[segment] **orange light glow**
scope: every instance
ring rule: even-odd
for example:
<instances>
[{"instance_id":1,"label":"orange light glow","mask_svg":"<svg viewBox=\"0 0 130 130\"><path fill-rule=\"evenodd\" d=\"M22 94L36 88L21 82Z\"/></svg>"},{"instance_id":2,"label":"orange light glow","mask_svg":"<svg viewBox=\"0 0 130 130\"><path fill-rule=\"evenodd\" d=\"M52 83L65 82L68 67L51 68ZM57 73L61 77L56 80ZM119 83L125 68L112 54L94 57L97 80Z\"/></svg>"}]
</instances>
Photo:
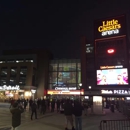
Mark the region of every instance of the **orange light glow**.
<instances>
[{"instance_id":1,"label":"orange light glow","mask_svg":"<svg viewBox=\"0 0 130 130\"><path fill-rule=\"evenodd\" d=\"M84 90L80 90L82 91L79 90L71 91L72 90L68 91L59 91L53 90L49 90L48 89L47 94L56 95L54 94L59 95L84 95Z\"/></svg>"}]
</instances>

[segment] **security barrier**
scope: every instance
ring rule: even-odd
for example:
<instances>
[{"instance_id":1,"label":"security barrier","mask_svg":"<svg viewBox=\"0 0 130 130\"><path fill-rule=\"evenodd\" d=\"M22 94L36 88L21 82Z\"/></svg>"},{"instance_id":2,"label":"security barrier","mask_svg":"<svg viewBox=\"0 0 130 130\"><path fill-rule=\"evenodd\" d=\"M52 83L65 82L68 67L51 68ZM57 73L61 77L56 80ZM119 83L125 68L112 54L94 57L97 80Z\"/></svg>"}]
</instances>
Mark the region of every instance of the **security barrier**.
<instances>
[{"instance_id":1,"label":"security barrier","mask_svg":"<svg viewBox=\"0 0 130 130\"><path fill-rule=\"evenodd\" d=\"M102 120L100 123L100 130L130 130L130 120Z\"/></svg>"}]
</instances>

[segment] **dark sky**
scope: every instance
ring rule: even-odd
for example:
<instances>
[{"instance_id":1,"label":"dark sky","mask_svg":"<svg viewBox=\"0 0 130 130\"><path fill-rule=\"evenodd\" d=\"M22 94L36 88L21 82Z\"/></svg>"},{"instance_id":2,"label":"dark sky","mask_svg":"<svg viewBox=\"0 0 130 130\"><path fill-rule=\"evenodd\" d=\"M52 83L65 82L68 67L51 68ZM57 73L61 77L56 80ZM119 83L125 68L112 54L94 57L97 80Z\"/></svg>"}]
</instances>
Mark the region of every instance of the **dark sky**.
<instances>
[{"instance_id":1,"label":"dark sky","mask_svg":"<svg viewBox=\"0 0 130 130\"><path fill-rule=\"evenodd\" d=\"M0 2L0 10L1 10L0 14L1 18L0 27L1 38L0 39L1 49L11 49L18 48L16 49L25 48L47 48L51 50L55 57L71 58L75 58L79 57L79 49L80 45L79 40L79 29L78 24L80 17L84 11L91 9L96 4L95 0L91 0L91 2L81 2L81 4L78 0L77 3L72 1L65 2L61 1L53 1L44 0L43 2L39 3L32 3L22 2L22 4L19 0L13 1L14 2L8 0L8 1L5 0L4 2Z\"/></svg>"},{"instance_id":2,"label":"dark sky","mask_svg":"<svg viewBox=\"0 0 130 130\"><path fill-rule=\"evenodd\" d=\"M91 16L91 11L93 10L103 3L104 4L103 0L90 0L92 1L86 0L84 3L83 1L79 2L69 0L67 1L52 1L44 0L40 3L32 3L22 2L19 0L14 1L8 0L2 0L5 2L0 2L0 15L1 19L0 24L0 50L9 49L20 49L37 48L41 48L50 49L52 53L53 53L55 58L79 58L80 56L80 37L90 31L84 31L89 29L92 34L92 27L91 29L86 26L84 27L86 21L86 24L88 19L92 25L92 21L91 22L89 16L90 18L90 15L92 20L94 18Z\"/></svg>"}]
</instances>

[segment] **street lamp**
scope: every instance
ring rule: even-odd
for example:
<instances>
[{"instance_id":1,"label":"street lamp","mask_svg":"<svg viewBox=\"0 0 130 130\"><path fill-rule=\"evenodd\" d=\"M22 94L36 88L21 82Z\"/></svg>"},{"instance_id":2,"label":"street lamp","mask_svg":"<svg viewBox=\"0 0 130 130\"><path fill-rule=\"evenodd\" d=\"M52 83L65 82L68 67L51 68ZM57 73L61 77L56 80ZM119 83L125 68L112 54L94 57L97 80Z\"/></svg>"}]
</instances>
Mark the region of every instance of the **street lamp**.
<instances>
[{"instance_id":1,"label":"street lamp","mask_svg":"<svg viewBox=\"0 0 130 130\"><path fill-rule=\"evenodd\" d=\"M80 88L82 85L82 83L79 83Z\"/></svg>"},{"instance_id":2,"label":"street lamp","mask_svg":"<svg viewBox=\"0 0 130 130\"><path fill-rule=\"evenodd\" d=\"M91 89L91 86L87 87L90 89Z\"/></svg>"}]
</instances>

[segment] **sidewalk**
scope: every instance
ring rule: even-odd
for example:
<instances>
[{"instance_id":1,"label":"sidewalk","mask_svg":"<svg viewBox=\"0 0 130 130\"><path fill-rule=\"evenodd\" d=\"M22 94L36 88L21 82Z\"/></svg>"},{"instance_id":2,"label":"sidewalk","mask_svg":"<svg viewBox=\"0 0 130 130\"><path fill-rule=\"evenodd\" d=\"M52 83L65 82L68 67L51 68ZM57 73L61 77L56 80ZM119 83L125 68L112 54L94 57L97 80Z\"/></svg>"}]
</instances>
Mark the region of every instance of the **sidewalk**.
<instances>
[{"instance_id":1,"label":"sidewalk","mask_svg":"<svg viewBox=\"0 0 130 130\"><path fill-rule=\"evenodd\" d=\"M38 113L38 119L31 120L30 117L31 112L27 111L26 112L22 114L22 118L21 127L20 125L19 130L43 130L41 129L48 130L64 130L64 123L65 119L64 118L64 114L56 113L57 112L51 113L47 113L44 115L40 115L40 113ZM105 110L106 113L107 114L102 116L89 114L88 116L84 116L83 114L83 130L97 130L99 129L99 125L101 120L107 120L122 119L126 119L126 118L123 114L116 111L114 112L116 113L110 113L112 112L108 109ZM0 115L2 122L0 120L0 127L12 126L11 125L11 115L9 111L9 109L0 109ZM90 114L90 109L89 112Z\"/></svg>"}]
</instances>

